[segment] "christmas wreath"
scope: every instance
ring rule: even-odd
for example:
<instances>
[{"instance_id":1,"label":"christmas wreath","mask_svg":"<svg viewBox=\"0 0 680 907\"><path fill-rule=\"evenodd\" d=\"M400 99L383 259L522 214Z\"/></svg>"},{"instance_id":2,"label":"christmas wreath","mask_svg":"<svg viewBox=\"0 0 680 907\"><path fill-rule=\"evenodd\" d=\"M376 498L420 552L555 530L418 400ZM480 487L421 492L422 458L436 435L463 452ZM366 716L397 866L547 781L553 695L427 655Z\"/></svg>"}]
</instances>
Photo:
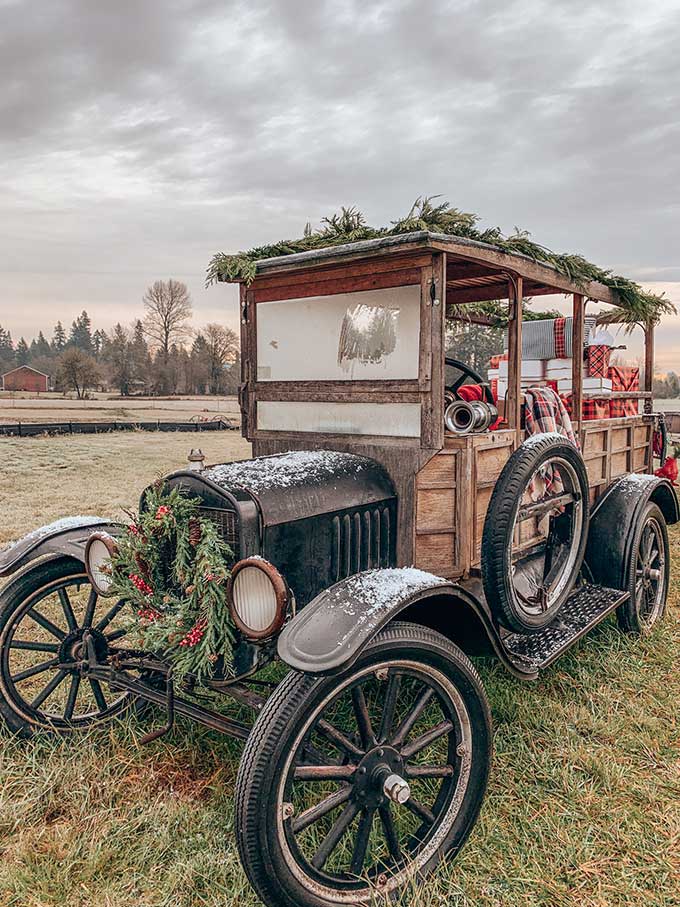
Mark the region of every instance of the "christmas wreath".
<instances>
[{"instance_id":1,"label":"christmas wreath","mask_svg":"<svg viewBox=\"0 0 680 907\"><path fill-rule=\"evenodd\" d=\"M202 679L212 676L215 665L220 659L228 673L234 634L227 599L226 585L230 575L229 565L233 562L233 553L211 521L200 517L197 502L175 488L168 490L160 481L146 492L143 508L139 514L131 514L132 521L117 540L117 552L111 557L112 592L129 602L132 608L130 638L137 638L139 647L171 662L175 678L190 674Z\"/></svg>"}]
</instances>

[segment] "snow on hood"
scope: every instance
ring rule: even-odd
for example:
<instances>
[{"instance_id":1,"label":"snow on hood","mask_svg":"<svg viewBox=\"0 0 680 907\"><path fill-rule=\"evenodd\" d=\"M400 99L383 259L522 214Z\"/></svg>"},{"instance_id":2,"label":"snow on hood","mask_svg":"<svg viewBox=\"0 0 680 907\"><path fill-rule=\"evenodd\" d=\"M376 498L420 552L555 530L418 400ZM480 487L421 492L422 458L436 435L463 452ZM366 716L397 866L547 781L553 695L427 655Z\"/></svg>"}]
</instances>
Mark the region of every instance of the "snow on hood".
<instances>
[{"instance_id":1,"label":"snow on hood","mask_svg":"<svg viewBox=\"0 0 680 907\"><path fill-rule=\"evenodd\" d=\"M237 486L256 493L267 490L289 488L307 484L319 484L334 476L358 474L372 464L372 460L352 454L332 451L320 450L318 451L292 451L281 454L208 467L202 472L202 476L222 486Z\"/></svg>"}]
</instances>

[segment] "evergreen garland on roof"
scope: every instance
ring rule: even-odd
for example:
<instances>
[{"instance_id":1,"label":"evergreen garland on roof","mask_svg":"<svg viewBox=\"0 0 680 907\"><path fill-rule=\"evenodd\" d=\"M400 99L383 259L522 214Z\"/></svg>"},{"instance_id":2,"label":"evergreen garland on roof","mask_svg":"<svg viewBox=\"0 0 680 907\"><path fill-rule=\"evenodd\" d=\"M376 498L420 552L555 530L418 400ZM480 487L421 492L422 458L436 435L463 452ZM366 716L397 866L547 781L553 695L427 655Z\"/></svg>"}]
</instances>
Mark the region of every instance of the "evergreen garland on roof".
<instances>
[{"instance_id":1,"label":"evergreen garland on roof","mask_svg":"<svg viewBox=\"0 0 680 907\"><path fill-rule=\"evenodd\" d=\"M221 252L213 256L207 271L207 285L219 280L252 282L256 273L256 265L259 260L288 255L349 243L421 231L444 234L485 243L510 254L524 255L536 262L547 264L579 286L584 286L590 281L600 282L619 294L621 312L612 313L610 320L632 324L657 323L663 315L675 313L674 305L663 296L647 292L636 282L596 266L578 254L558 254L532 240L528 232L517 229L507 236L497 227L479 229L477 215L460 211L445 201L434 203L438 197L418 197L406 217L392 222L389 227L375 228L368 225L362 213L355 207L342 207L340 212L324 219L316 230L308 223L301 239L285 240L230 255Z\"/></svg>"}]
</instances>

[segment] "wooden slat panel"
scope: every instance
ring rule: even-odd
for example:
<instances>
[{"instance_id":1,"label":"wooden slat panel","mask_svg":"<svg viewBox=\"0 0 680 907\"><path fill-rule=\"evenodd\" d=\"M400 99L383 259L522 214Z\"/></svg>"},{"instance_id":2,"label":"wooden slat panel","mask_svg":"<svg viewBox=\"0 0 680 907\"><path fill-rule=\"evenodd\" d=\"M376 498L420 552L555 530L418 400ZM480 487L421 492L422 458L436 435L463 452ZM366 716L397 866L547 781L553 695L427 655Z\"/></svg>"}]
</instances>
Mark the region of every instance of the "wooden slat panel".
<instances>
[{"instance_id":1,"label":"wooden slat panel","mask_svg":"<svg viewBox=\"0 0 680 907\"><path fill-rule=\"evenodd\" d=\"M629 455L627 451L623 451L612 454L610 460L610 477L614 478L622 475L629 471L628 466Z\"/></svg>"},{"instance_id":2,"label":"wooden slat panel","mask_svg":"<svg viewBox=\"0 0 680 907\"><path fill-rule=\"evenodd\" d=\"M385 273L363 275L358 277L349 277L333 280L310 280L303 283L285 286L267 287L257 286L254 291L255 303L261 303L270 301L331 295L412 285L420 283L421 272L419 268L411 268L402 270Z\"/></svg>"},{"instance_id":3,"label":"wooden slat panel","mask_svg":"<svg viewBox=\"0 0 680 907\"><path fill-rule=\"evenodd\" d=\"M439 533L428 535L417 535L416 540L416 552L415 565L422 570L429 571L439 575L447 576L457 572L455 558L455 537L454 533L446 534Z\"/></svg>"},{"instance_id":4,"label":"wooden slat panel","mask_svg":"<svg viewBox=\"0 0 680 907\"><path fill-rule=\"evenodd\" d=\"M607 448L607 430L597 430L593 431L586 429L584 431L584 438L582 447L584 457L595 452L604 452Z\"/></svg>"},{"instance_id":5,"label":"wooden slat panel","mask_svg":"<svg viewBox=\"0 0 680 907\"><path fill-rule=\"evenodd\" d=\"M513 447L512 442L500 447L476 450L476 472L478 486L490 482L496 482L503 468L513 451Z\"/></svg>"},{"instance_id":6,"label":"wooden slat panel","mask_svg":"<svg viewBox=\"0 0 680 907\"><path fill-rule=\"evenodd\" d=\"M586 460L586 468L590 484L596 484L606 480L606 469L607 461L606 456L601 456Z\"/></svg>"},{"instance_id":7,"label":"wooden slat panel","mask_svg":"<svg viewBox=\"0 0 680 907\"><path fill-rule=\"evenodd\" d=\"M616 452L624 450L629 447L629 430L626 428L618 428L611 431L611 448L612 452Z\"/></svg>"},{"instance_id":8,"label":"wooden slat panel","mask_svg":"<svg viewBox=\"0 0 680 907\"><path fill-rule=\"evenodd\" d=\"M648 458L648 452L649 448L646 446L644 447L636 448L633 452L633 470L637 471L647 466Z\"/></svg>"},{"instance_id":9,"label":"wooden slat panel","mask_svg":"<svg viewBox=\"0 0 680 907\"><path fill-rule=\"evenodd\" d=\"M456 483L456 474L457 456L454 454L441 454L435 455L418 474L418 488L453 488Z\"/></svg>"},{"instance_id":10,"label":"wooden slat panel","mask_svg":"<svg viewBox=\"0 0 680 907\"><path fill-rule=\"evenodd\" d=\"M453 529L455 525L455 516L456 494L455 489L421 489L417 492L417 505L416 526L417 532L422 530L437 531L445 529Z\"/></svg>"},{"instance_id":11,"label":"wooden slat panel","mask_svg":"<svg viewBox=\"0 0 680 907\"><path fill-rule=\"evenodd\" d=\"M416 254L389 257L385 256L380 260L371 257L367 260L324 267L319 265L302 270L282 272L274 274L257 276L253 285L257 289L268 289L306 284L310 282L336 281L398 270L402 270L429 264L431 260L431 252L421 252ZM286 260L282 258L282 263Z\"/></svg>"}]
</instances>

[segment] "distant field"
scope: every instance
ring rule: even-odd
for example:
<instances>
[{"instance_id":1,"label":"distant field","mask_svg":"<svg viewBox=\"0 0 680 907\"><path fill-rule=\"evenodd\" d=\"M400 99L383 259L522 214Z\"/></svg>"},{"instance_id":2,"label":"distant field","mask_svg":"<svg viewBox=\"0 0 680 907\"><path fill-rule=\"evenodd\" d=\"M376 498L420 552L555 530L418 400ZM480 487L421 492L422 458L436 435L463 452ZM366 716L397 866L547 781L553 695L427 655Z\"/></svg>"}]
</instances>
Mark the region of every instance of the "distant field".
<instances>
[{"instance_id":1,"label":"distant field","mask_svg":"<svg viewBox=\"0 0 680 907\"><path fill-rule=\"evenodd\" d=\"M241 438L240 433L229 431L197 435L181 433L133 432L112 432L104 435L42 437L26 439L0 437L0 546L35 527L68 515L100 515L120 518L123 509L135 505L142 489L159 475L187 465L187 455L191 447L200 446L209 462L225 462L250 456L251 446Z\"/></svg>"},{"instance_id":2,"label":"distant field","mask_svg":"<svg viewBox=\"0 0 680 907\"><path fill-rule=\"evenodd\" d=\"M0 392L0 422L54 422L74 420L83 421L138 420L187 421L193 418L209 419L219 416L239 419L239 410L236 396L205 396L164 398L146 397L121 398L110 395L98 395L92 400L69 399L57 394L41 395L35 398L29 395Z\"/></svg>"}]
</instances>

